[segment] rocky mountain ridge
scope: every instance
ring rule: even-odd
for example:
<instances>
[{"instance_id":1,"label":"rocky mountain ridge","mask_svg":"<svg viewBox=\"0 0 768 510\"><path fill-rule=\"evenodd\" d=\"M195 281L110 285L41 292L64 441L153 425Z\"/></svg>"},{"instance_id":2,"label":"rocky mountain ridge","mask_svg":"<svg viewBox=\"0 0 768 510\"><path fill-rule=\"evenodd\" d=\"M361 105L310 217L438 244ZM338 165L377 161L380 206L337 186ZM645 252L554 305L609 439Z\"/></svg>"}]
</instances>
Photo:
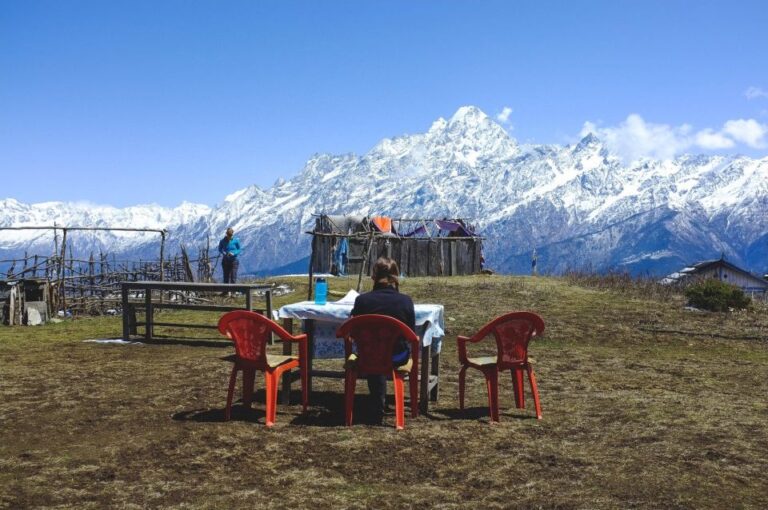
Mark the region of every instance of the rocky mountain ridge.
<instances>
[{"instance_id":1,"label":"rocky mountain ridge","mask_svg":"<svg viewBox=\"0 0 768 510\"><path fill-rule=\"evenodd\" d=\"M313 213L390 215L398 217L462 217L470 219L485 237L486 265L502 272L529 273L532 250L537 249L539 271L560 272L570 268L629 271L636 274L666 274L695 261L725 255L731 262L759 273L768 270L768 158L755 159L739 156L686 155L667 161L641 160L626 165L591 133L574 145L519 145L505 129L476 107L461 107L450 119L437 119L427 132L382 140L363 156L318 154L309 159L299 174L266 190L253 186L237 191L213 208L188 203L171 210L148 205L122 209L74 204L22 204L11 199L0 201L0 226L47 224L89 226L158 225L169 229L171 242L201 247L209 238L213 247L227 226L234 227L245 247L241 265L248 271L270 271L308 257L310 237L304 233L314 225ZM155 240L123 234L93 234L77 248L95 246L134 254L152 250ZM0 254L44 251L45 240L40 235L0 230Z\"/></svg>"}]
</instances>

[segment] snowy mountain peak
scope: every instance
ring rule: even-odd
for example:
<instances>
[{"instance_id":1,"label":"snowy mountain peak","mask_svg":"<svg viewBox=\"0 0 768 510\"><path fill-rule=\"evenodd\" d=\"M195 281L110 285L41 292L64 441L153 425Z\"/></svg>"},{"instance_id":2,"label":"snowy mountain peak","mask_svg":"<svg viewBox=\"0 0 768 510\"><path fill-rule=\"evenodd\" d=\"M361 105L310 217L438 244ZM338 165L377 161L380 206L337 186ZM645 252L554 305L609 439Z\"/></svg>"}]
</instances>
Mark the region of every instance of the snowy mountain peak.
<instances>
[{"instance_id":1,"label":"snowy mountain peak","mask_svg":"<svg viewBox=\"0 0 768 510\"><path fill-rule=\"evenodd\" d=\"M593 133L589 132L579 141L574 150L577 151L583 150L590 147L600 146L602 144L598 137Z\"/></svg>"},{"instance_id":2,"label":"snowy mountain peak","mask_svg":"<svg viewBox=\"0 0 768 510\"><path fill-rule=\"evenodd\" d=\"M450 124L454 124L459 123L467 125L474 125L476 126L488 120L490 120L487 114L475 106L461 106L450 119Z\"/></svg>"},{"instance_id":3,"label":"snowy mountain peak","mask_svg":"<svg viewBox=\"0 0 768 510\"><path fill-rule=\"evenodd\" d=\"M444 118L440 117L435 121L433 123L429 129L427 134L429 135L444 131L448 123Z\"/></svg>"}]
</instances>

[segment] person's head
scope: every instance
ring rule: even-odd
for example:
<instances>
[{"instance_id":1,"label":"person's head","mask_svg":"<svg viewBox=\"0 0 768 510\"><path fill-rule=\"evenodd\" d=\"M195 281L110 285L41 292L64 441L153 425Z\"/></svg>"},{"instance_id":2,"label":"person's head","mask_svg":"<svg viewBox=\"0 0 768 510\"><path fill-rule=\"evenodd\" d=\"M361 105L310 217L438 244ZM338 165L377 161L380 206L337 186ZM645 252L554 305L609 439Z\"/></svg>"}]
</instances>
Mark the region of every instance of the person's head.
<instances>
[{"instance_id":1,"label":"person's head","mask_svg":"<svg viewBox=\"0 0 768 510\"><path fill-rule=\"evenodd\" d=\"M227 228L226 233L226 237L228 238L232 238L234 233L234 230L230 227L231 228Z\"/></svg>"},{"instance_id":2,"label":"person's head","mask_svg":"<svg viewBox=\"0 0 768 510\"><path fill-rule=\"evenodd\" d=\"M399 273L399 269L395 260L386 257L382 257L377 260L372 269L372 278L374 283L374 287L392 286L399 289L399 281L398 277Z\"/></svg>"}]
</instances>

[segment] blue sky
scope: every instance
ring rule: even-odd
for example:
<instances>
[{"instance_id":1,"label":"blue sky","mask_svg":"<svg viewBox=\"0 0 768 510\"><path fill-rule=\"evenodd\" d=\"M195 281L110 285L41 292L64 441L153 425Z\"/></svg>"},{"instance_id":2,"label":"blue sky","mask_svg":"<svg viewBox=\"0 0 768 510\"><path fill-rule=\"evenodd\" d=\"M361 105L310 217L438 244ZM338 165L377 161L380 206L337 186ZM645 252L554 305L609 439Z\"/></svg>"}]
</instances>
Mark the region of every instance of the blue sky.
<instances>
[{"instance_id":1,"label":"blue sky","mask_svg":"<svg viewBox=\"0 0 768 510\"><path fill-rule=\"evenodd\" d=\"M381 138L425 131L435 119L452 115L461 105L476 105L493 117L510 108L505 125L520 142L567 143L590 129L630 156L664 157L682 152L733 152L759 157L768 156L768 3L740 1L433 1L386 2L276 1L5 1L0 8L0 198L12 197L27 203L53 200L84 201L121 206L146 203L174 206L184 201L219 204L227 194L251 184L268 187L279 177L294 177L313 153L364 153Z\"/></svg>"}]
</instances>

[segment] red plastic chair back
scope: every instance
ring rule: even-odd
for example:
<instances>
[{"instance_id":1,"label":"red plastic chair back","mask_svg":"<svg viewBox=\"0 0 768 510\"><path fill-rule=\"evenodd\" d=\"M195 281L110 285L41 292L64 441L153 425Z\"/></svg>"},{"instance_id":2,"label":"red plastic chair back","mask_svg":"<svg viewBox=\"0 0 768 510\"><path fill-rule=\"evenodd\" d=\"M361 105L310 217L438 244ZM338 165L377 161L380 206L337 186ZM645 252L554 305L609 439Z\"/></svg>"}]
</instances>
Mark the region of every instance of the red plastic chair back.
<instances>
[{"instance_id":1,"label":"red plastic chair back","mask_svg":"<svg viewBox=\"0 0 768 510\"><path fill-rule=\"evenodd\" d=\"M235 344L236 355L240 358L266 367L266 346L271 337L270 333L274 332L282 336L281 333L290 336L284 329L266 317L254 312L243 310L236 310L228 313L221 317L218 326L220 333L231 339Z\"/></svg>"},{"instance_id":2,"label":"red plastic chair back","mask_svg":"<svg viewBox=\"0 0 768 510\"><path fill-rule=\"evenodd\" d=\"M494 336L497 344L498 360L498 366L500 370L513 367L527 361L527 351L529 342L532 337L541 335L544 330L544 323L540 316L531 312L511 312L495 319L482 328L474 337L482 338L490 334Z\"/></svg>"},{"instance_id":3,"label":"red plastic chair back","mask_svg":"<svg viewBox=\"0 0 768 510\"><path fill-rule=\"evenodd\" d=\"M411 343L418 342L418 337L407 325L396 319L388 316L375 314L355 316L343 323L337 331L337 337L345 338L345 352L348 357L353 351L353 344L356 345L356 350L358 357L357 367L358 371L367 374L391 374L393 369L392 360L393 351L399 339L404 338Z\"/></svg>"}]
</instances>

